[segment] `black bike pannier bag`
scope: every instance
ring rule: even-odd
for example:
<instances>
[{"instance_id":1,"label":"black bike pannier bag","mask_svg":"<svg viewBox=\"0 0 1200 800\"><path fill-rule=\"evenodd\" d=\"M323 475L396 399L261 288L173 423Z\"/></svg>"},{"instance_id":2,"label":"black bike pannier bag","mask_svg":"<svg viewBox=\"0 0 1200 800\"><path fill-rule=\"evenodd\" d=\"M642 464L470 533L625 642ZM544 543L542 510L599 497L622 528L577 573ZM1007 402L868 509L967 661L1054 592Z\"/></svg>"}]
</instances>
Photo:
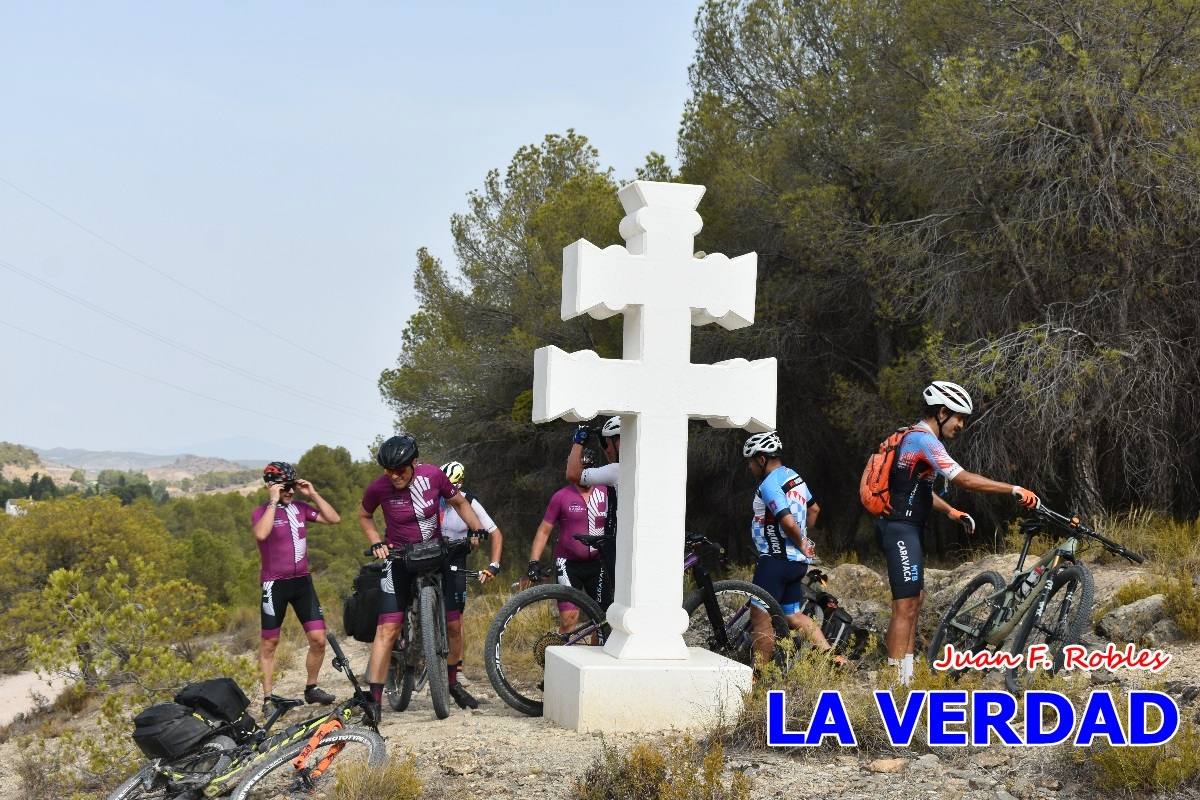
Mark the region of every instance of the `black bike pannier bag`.
<instances>
[{"instance_id":1,"label":"black bike pannier bag","mask_svg":"<svg viewBox=\"0 0 1200 800\"><path fill-rule=\"evenodd\" d=\"M445 549L443 539L434 539L406 545L404 552L404 558L405 568L409 575L432 571L440 568L445 560Z\"/></svg>"},{"instance_id":2,"label":"black bike pannier bag","mask_svg":"<svg viewBox=\"0 0 1200 800\"><path fill-rule=\"evenodd\" d=\"M384 566L382 562L364 564L354 582L354 593L343 602L343 626L346 634L358 641L370 643L374 640L381 601L380 597Z\"/></svg>"},{"instance_id":3,"label":"black bike pannier bag","mask_svg":"<svg viewBox=\"0 0 1200 800\"><path fill-rule=\"evenodd\" d=\"M217 678L185 686L173 697L176 703L198 710L211 719L232 723L238 721L250 706L250 701L235 681L229 678Z\"/></svg>"},{"instance_id":4,"label":"black bike pannier bag","mask_svg":"<svg viewBox=\"0 0 1200 800\"><path fill-rule=\"evenodd\" d=\"M133 739L141 751L149 757L172 760L193 752L214 730L190 708L176 703L161 703L148 708L134 718Z\"/></svg>"}]
</instances>

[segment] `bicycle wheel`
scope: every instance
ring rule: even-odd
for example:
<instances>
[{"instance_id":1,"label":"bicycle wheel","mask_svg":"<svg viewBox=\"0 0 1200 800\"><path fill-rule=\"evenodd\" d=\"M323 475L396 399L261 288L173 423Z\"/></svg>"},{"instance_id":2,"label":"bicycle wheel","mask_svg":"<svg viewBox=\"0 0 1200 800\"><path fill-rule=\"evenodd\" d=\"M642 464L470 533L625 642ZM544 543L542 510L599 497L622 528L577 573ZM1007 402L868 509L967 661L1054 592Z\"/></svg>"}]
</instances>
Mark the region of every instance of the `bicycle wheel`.
<instances>
[{"instance_id":1,"label":"bicycle wheel","mask_svg":"<svg viewBox=\"0 0 1200 800\"><path fill-rule=\"evenodd\" d=\"M1044 644L1049 648L1047 656L1053 662L1051 667L1030 669L1026 663L1005 672L1005 686L1012 693L1023 692L1032 686L1040 673L1055 674L1063 665L1063 646L1080 642L1089 624L1094 595L1094 581L1089 569L1081 563L1058 569L1053 577L1048 596L1038 616L1036 605L1021 621L1013 640L1011 652L1025 655L1031 645Z\"/></svg>"},{"instance_id":2,"label":"bicycle wheel","mask_svg":"<svg viewBox=\"0 0 1200 800\"><path fill-rule=\"evenodd\" d=\"M437 719L445 719L449 714L449 689L447 663L448 647L446 643L445 611L439 594L435 587L427 585L420 590L420 636L432 702Z\"/></svg>"},{"instance_id":3,"label":"bicycle wheel","mask_svg":"<svg viewBox=\"0 0 1200 800\"><path fill-rule=\"evenodd\" d=\"M411 616L406 621L401 633L404 644L403 650L394 650L389 666L385 691L390 706L394 711L404 712L410 704L413 694L424 685L426 665L420 637L416 632L416 626L410 625Z\"/></svg>"},{"instance_id":4,"label":"bicycle wheel","mask_svg":"<svg viewBox=\"0 0 1200 800\"><path fill-rule=\"evenodd\" d=\"M973 650L983 641L997 606L989 600L990 596L1004 589L1006 584L1002 576L994 571L987 571L974 577L955 597L942 617L926 651L927 662L932 663L940 659L946 645L951 645L960 650Z\"/></svg>"},{"instance_id":5,"label":"bicycle wheel","mask_svg":"<svg viewBox=\"0 0 1200 800\"><path fill-rule=\"evenodd\" d=\"M378 734L364 727L352 726L333 731L322 738L307 756L303 770L296 769L293 762L309 744L308 740L301 741L279 751L268 753L263 761L242 779L232 793L231 800L272 800L276 798L311 797L318 787L333 787L340 772L382 765L387 756L384 741ZM315 779L311 774L317 766L323 768Z\"/></svg>"},{"instance_id":6,"label":"bicycle wheel","mask_svg":"<svg viewBox=\"0 0 1200 800\"><path fill-rule=\"evenodd\" d=\"M786 668L787 649L778 645L789 637L790 630L786 617L778 601L765 590L751 582L738 580L714 581L713 590L715 605L714 609L721 621L715 625L705 600L705 589L697 589L684 601L684 609L688 616L688 626L684 633L685 643L690 647L702 647L752 667L754 661L753 632L751 628L750 602L754 601L765 607L771 619L774 636L773 658L781 668Z\"/></svg>"},{"instance_id":7,"label":"bicycle wheel","mask_svg":"<svg viewBox=\"0 0 1200 800\"><path fill-rule=\"evenodd\" d=\"M515 595L498 611L489 628L484 645L484 663L490 681L498 696L514 709L529 716L540 716L542 712L546 647L562 645L601 645L608 633L604 612L590 596L572 587L555 584L546 584L531 587ZM571 603L579 609L578 621L568 632L560 631L559 602Z\"/></svg>"},{"instance_id":8,"label":"bicycle wheel","mask_svg":"<svg viewBox=\"0 0 1200 800\"><path fill-rule=\"evenodd\" d=\"M217 736L202 745L196 753L186 756L160 768L152 764L146 765L123 782L107 796L107 800L126 800L179 797L205 785L213 776L222 772L231 761L230 754L236 747L236 743L228 736ZM164 773L170 771L170 780Z\"/></svg>"}]
</instances>

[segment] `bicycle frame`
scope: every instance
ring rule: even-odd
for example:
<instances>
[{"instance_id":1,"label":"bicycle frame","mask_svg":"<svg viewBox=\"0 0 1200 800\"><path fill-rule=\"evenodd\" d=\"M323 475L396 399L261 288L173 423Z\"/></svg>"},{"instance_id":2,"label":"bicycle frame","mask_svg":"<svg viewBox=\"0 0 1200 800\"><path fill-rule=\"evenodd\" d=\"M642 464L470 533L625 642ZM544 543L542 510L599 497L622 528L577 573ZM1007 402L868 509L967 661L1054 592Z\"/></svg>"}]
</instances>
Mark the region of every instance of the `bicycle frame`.
<instances>
[{"instance_id":1,"label":"bicycle frame","mask_svg":"<svg viewBox=\"0 0 1200 800\"><path fill-rule=\"evenodd\" d=\"M726 627L717 602L711 575L703 565L698 551L703 547L713 548L723 555L724 549L705 537L700 537L693 541L689 542L690 548L684 560L682 571L685 575L689 570L693 570L693 576L698 588L704 592L704 601L706 612L722 647L727 647L729 643L726 637ZM599 626L588 622L566 634L563 644L568 646L577 644L585 639L598 634L600 644L604 641L603 629L608 628L607 621ZM748 612L748 605L737 611L733 618L734 622Z\"/></svg>"}]
</instances>

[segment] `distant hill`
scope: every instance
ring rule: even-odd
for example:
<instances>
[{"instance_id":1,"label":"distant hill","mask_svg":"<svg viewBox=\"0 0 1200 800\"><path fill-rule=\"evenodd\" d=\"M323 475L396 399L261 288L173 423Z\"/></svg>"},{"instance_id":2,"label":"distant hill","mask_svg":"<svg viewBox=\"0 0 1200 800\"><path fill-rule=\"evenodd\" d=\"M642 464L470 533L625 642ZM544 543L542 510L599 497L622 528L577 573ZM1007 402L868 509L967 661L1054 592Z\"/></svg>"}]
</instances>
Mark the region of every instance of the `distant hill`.
<instances>
[{"instance_id":1,"label":"distant hill","mask_svg":"<svg viewBox=\"0 0 1200 800\"><path fill-rule=\"evenodd\" d=\"M27 468L38 466L41 462L38 455L34 450L22 445L6 442L0 442L0 465L14 465L18 467Z\"/></svg>"},{"instance_id":2,"label":"distant hill","mask_svg":"<svg viewBox=\"0 0 1200 800\"><path fill-rule=\"evenodd\" d=\"M156 455L137 452L115 451L96 451L67 448L55 448L45 449L36 447L31 450L45 462L57 465L79 468L91 473L107 469L147 472L161 470L196 475L212 472L232 472L249 468L261 467L265 461L255 459L238 461L187 454Z\"/></svg>"}]
</instances>

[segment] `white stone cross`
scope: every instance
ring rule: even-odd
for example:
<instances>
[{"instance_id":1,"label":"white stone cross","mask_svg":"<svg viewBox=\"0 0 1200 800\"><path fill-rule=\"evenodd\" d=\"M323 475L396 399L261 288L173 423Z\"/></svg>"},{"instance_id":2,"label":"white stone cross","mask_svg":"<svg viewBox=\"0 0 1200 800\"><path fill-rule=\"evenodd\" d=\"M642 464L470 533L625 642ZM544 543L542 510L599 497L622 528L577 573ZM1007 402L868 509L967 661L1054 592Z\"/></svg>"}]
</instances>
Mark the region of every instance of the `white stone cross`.
<instances>
[{"instance_id":1,"label":"white stone cross","mask_svg":"<svg viewBox=\"0 0 1200 800\"><path fill-rule=\"evenodd\" d=\"M618 659L686 659L689 655L682 636L688 621L682 606L682 569L686 494L688 419L704 419L714 426L761 431L775 428L777 369L774 357L750 362L741 358L710 365L690 363L691 326L715 322L730 330L753 323L756 287L756 255L693 257L694 237L703 225L696 209L706 188L698 185L635 181L617 192L626 214L619 227L627 245L601 249L582 239L564 248L562 319L588 314L601 319L623 312L623 359L602 359L592 350L569 354L551 345L535 352L534 421L585 421L600 415L622 415L618 505L615 601L607 613L613 631L604 650ZM729 470L742 468L736 453L731 453Z\"/></svg>"}]
</instances>

